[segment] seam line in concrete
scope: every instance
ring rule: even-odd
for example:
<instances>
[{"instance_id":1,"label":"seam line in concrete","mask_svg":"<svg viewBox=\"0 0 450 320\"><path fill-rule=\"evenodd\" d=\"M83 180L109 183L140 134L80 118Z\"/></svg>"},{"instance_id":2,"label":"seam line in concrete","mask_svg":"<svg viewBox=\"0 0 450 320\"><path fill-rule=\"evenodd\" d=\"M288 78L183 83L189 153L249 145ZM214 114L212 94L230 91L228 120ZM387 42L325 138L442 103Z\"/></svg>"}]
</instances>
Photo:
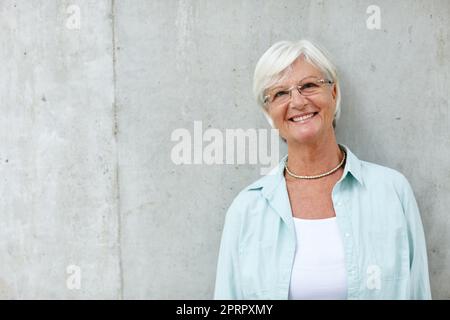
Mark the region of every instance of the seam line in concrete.
<instances>
[{"instance_id":1,"label":"seam line in concrete","mask_svg":"<svg viewBox=\"0 0 450 320\"><path fill-rule=\"evenodd\" d=\"M112 35L112 56L113 78L113 98L114 130L114 137L116 145L116 167L115 169L116 187L117 225L117 244L118 252L119 274L119 298L123 301L124 291L123 268L122 259L122 248L121 246L122 242L121 223L122 225L121 216L120 196L119 161L119 152L118 129L118 122L117 91L116 60L116 40L115 27L116 23L115 14L115 0L111 0L111 13Z\"/></svg>"}]
</instances>

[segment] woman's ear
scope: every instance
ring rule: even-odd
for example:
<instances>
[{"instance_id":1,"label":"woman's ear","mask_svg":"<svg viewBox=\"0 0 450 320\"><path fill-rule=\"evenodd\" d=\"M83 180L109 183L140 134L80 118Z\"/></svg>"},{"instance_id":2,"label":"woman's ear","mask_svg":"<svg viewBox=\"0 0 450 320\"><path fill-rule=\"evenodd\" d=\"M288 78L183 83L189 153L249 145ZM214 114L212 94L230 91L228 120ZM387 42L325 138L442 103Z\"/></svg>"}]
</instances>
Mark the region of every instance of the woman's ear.
<instances>
[{"instance_id":1,"label":"woman's ear","mask_svg":"<svg viewBox=\"0 0 450 320\"><path fill-rule=\"evenodd\" d=\"M336 100L337 92L337 90L336 83L333 83L332 94L334 100Z\"/></svg>"}]
</instances>

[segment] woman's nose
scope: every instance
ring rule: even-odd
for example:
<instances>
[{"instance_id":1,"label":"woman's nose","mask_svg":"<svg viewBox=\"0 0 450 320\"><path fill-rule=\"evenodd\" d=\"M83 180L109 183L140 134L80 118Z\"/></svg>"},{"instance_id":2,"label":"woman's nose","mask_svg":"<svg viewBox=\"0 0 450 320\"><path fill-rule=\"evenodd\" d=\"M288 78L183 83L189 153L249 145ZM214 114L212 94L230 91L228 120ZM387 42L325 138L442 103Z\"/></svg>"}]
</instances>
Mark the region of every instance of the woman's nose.
<instances>
[{"instance_id":1,"label":"woman's nose","mask_svg":"<svg viewBox=\"0 0 450 320\"><path fill-rule=\"evenodd\" d=\"M290 100L290 105L295 106L304 105L306 101L306 97L302 95L298 89L299 88L294 88L293 90L292 88L290 95L291 95Z\"/></svg>"}]
</instances>

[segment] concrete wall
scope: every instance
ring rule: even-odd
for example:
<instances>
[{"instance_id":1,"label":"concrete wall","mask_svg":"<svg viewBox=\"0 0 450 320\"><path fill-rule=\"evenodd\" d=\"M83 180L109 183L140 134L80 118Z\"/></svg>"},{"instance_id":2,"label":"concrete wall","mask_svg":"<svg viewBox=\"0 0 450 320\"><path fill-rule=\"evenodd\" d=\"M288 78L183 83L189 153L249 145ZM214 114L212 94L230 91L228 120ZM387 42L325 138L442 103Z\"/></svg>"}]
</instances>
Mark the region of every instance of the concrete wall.
<instances>
[{"instance_id":1,"label":"concrete wall","mask_svg":"<svg viewBox=\"0 0 450 320\"><path fill-rule=\"evenodd\" d=\"M253 100L251 90L253 69L258 58L275 40L309 38L324 45L332 54L341 74L343 95L342 116L337 129L338 141L348 145L359 158L398 169L407 176L413 187L422 213L428 244L433 298L450 299L450 242L448 209L450 205L450 67L450 2L446 0L422 1L163 1L121 0L24 1L0 0L0 220L0 298L111 299L208 299L212 297L218 249L225 211L238 190L260 177L260 166L248 164L208 165L204 164L174 165L171 156L172 147L171 133L179 127L193 132L194 121L202 121L203 129L270 128ZM371 4L380 7L381 29L368 29L366 21L372 14L365 11ZM280 157L287 150L280 145Z\"/></svg>"}]
</instances>

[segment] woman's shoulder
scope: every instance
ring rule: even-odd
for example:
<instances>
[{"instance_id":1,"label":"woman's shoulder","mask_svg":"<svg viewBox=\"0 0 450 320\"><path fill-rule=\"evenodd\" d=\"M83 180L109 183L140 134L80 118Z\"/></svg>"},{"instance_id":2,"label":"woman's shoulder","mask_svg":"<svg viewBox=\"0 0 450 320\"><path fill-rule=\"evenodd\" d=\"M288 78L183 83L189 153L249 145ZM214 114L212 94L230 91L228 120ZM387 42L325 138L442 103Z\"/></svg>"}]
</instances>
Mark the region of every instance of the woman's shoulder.
<instances>
[{"instance_id":1,"label":"woman's shoulder","mask_svg":"<svg viewBox=\"0 0 450 320\"><path fill-rule=\"evenodd\" d=\"M383 165L367 161L360 160L361 164L361 169L363 177L365 184L369 186L374 185L381 185L385 187L391 186L400 191L401 190L411 187L408 180L403 173L396 169Z\"/></svg>"},{"instance_id":2,"label":"woman's shoulder","mask_svg":"<svg viewBox=\"0 0 450 320\"><path fill-rule=\"evenodd\" d=\"M272 187L277 185L278 178L276 175L272 175L268 174L261 177L248 184L243 188L240 189L233 199L230 206L230 210L248 211L247 210L260 207L260 204L265 204L265 199L264 194Z\"/></svg>"},{"instance_id":3,"label":"woman's shoulder","mask_svg":"<svg viewBox=\"0 0 450 320\"><path fill-rule=\"evenodd\" d=\"M233 202L235 202L240 205L247 204L261 199L261 191L266 183L267 177L265 176L258 179L247 185L243 188L239 190L239 191L233 200Z\"/></svg>"}]
</instances>

